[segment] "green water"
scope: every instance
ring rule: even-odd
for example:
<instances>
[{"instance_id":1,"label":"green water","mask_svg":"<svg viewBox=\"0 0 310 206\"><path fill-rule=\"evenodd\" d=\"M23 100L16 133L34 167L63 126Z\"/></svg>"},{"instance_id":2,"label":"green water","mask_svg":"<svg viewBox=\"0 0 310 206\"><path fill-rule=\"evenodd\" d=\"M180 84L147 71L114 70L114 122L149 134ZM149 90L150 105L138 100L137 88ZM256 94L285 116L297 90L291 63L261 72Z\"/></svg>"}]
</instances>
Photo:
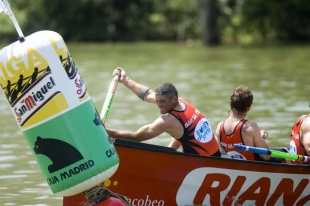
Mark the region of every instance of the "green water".
<instances>
[{"instance_id":1,"label":"green water","mask_svg":"<svg viewBox=\"0 0 310 206\"><path fill-rule=\"evenodd\" d=\"M214 129L217 123L227 117L229 96L237 85L245 84L250 87L254 95L254 104L247 118L257 122L261 128L269 131L268 143L271 147L282 146L288 146L291 128L296 118L304 113L309 113L310 76L308 75L310 66L309 60L310 46L249 47L229 47L207 48L200 45L192 44L156 43L139 43L137 44L67 44L73 58L98 110L101 110L110 83L112 79L112 71L117 65L125 68L129 77L152 88L163 82L172 82L179 90L179 95L189 100L201 110L212 124ZM0 98L0 109L1 113L0 126L1 130L0 137L0 203L7 206L16 205L62 205L61 198L51 194L50 190L39 170L35 160L10 111L2 92ZM108 127L134 131L144 124L150 123L160 115L156 106L141 101L123 85L119 84L106 124ZM164 134L147 142L166 146L170 140L168 135Z\"/></svg>"}]
</instances>

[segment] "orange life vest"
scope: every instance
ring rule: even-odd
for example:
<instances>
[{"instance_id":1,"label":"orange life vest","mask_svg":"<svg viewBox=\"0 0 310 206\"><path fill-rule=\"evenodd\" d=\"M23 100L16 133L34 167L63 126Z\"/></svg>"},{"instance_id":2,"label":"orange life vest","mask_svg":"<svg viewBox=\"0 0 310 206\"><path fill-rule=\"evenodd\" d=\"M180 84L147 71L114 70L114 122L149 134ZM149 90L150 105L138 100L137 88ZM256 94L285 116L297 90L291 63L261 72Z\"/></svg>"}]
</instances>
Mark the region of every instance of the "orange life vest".
<instances>
[{"instance_id":1,"label":"orange life vest","mask_svg":"<svg viewBox=\"0 0 310 206\"><path fill-rule=\"evenodd\" d=\"M310 115L302 115L302 116L298 118L292 128L291 132L290 149L290 153L301 155L303 155L307 156L307 154L305 149L300 139L300 128L302 124L302 122ZM303 162L301 161L291 161L291 163L296 164L303 164Z\"/></svg>"},{"instance_id":2,"label":"orange life vest","mask_svg":"<svg viewBox=\"0 0 310 206\"><path fill-rule=\"evenodd\" d=\"M234 148L234 144L238 144L245 145L242 138L242 128L245 123L248 120L242 119L235 127L232 133L230 134L226 134L225 132L224 125L224 121L220 126L220 138L219 136L221 146L225 151L229 157L233 159L250 160L257 160L261 161L262 159L258 154L242 150L238 150Z\"/></svg>"},{"instance_id":3,"label":"orange life vest","mask_svg":"<svg viewBox=\"0 0 310 206\"><path fill-rule=\"evenodd\" d=\"M182 101L186 106L185 111L179 111L173 110L168 112L177 118L179 122L183 125L184 131L183 136L179 139L177 139L181 144L183 148L183 152L186 153L198 154L208 156L220 156L219 146L217 141L212 131L211 125L201 112L196 108L188 102L183 99L178 101Z\"/></svg>"}]
</instances>

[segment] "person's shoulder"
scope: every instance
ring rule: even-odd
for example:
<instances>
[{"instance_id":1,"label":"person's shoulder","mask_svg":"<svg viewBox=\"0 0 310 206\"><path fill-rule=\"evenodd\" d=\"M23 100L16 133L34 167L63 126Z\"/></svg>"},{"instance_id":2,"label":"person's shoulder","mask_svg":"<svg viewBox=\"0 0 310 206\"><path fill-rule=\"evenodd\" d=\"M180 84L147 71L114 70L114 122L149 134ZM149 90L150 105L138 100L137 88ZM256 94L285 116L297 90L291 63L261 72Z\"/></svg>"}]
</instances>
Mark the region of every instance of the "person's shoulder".
<instances>
[{"instance_id":1,"label":"person's shoulder","mask_svg":"<svg viewBox=\"0 0 310 206\"><path fill-rule=\"evenodd\" d=\"M173 117L173 115L166 113L168 114L165 114L161 116L156 118L152 124L155 125L159 126L160 125L167 127L172 126L170 125L174 125L173 124L176 119L176 118Z\"/></svg>"},{"instance_id":2,"label":"person's shoulder","mask_svg":"<svg viewBox=\"0 0 310 206\"><path fill-rule=\"evenodd\" d=\"M257 125L258 123L256 121L245 119L244 124L247 125Z\"/></svg>"},{"instance_id":3,"label":"person's shoulder","mask_svg":"<svg viewBox=\"0 0 310 206\"><path fill-rule=\"evenodd\" d=\"M310 122L310 115L304 115L306 118L303 120L306 122Z\"/></svg>"},{"instance_id":4,"label":"person's shoulder","mask_svg":"<svg viewBox=\"0 0 310 206\"><path fill-rule=\"evenodd\" d=\"M173 115L169 113L165 114L157 118L155 121L157 125L161 125L168 129L168 128L172 128L176 125L180 123L178 119Z\"/></svg>"},{"instance_id":5,"label":"person's shoulder","mask_svg":"<svg viewBox=\"0 0 310 206\"><path fill-rule=\"evenodd\" d=\"M244 123L243 129L244 128L246 130L252 130L259 129L258 123L254 121L248 120Z\"/></svg>"},{"instance_id":6,"label":"person's shoulder","mask_svg":"<svg viewBox=\"0 0 310 206\"><path fill-rule=\"evenodd\" d=\"M217 125L215 131L216 134L219 134L221 127L221 126L224 122L225 121L220 121Z\"/></svg>"},{"instance_id":7,"label":"person's shoulder","mask_svg":"<svg viewBox=\"0 0 310 206\"><path fill-rule=\"evenodd\" d=\"M304 120L302 123L301 127L302 129L306 129L306 130L310 131L310 117L308 117L305 119Z\"/></svg>"},{"instance_id":8,"label":"person's shoulder","mask_svg":"<svg viewBox=\"0 0 310 206\"><path fill-rule=\"evenodd\" d=\"M174 115L170 113L165 113L167 114L164 114L160 117L159 118L166 122L171 122L172 120L172 122L177 120L175 116Z\"/></svg>"},{"instance_id":9,"label":"person's shoulder","mask_svg":"<svg viewBox=\"0 0 310 206\"><path fill-rule=\"evenodd\" d=\"M302 114L304 115L300 115L296 120L296 122L303 121L303 122L308 121L310 121L310 114Z\"/></svg>"},{"instance_id":10,"label":"person's shoulder","mask_svg":"<svg viewBox=\"0 0 310 206\"><path fill-rule=\"evenodd\" d=\"M219 123L218 121L217 127L220 127L224 122L225 121L220 121Z\"/></svg>"}]
</instances>

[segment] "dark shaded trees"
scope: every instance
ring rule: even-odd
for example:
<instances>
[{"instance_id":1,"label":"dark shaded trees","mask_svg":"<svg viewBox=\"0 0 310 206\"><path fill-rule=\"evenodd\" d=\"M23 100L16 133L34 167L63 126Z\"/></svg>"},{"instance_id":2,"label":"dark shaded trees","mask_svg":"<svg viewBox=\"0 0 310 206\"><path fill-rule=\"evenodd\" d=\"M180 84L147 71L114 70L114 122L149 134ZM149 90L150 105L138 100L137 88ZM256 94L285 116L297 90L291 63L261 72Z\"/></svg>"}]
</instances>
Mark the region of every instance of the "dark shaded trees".
<instances>
[{"instance_id":1,"label":"dark shaded trees","mask_svg":"<svg viewBox=\"0 0 310 206\"><path fill-rule=\"evenodd\" d=\"M167 41L176 41L199 40L204 42L208 45L217 45L223 43L249 43L280 42L284 43L299 42L310 42L310 5L308 0L270 0L266 1L256 0L200 0L196 1L182 0L160 0L156 1L142 0L57 0L50 1L44 0L34 0L30 1L18 0L13 1L9 0L16 17L25 35L41 30L54 30L61 34L66 41ZM17 35L13 25L5 14L0 14L0 41L9 41L16 40Z\"/></svg>"}]
</instances>

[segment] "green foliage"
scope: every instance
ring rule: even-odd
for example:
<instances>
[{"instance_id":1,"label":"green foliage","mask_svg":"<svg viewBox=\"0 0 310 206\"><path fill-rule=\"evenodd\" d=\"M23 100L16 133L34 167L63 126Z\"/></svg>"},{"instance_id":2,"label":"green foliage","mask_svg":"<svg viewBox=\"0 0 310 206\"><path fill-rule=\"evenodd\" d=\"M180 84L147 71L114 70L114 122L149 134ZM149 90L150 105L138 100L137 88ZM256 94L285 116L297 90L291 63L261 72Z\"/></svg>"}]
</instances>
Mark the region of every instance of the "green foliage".
<instances>
[{"instance_id":1,"label":"green foliage","mask_svg":"<svg viewBox=\"0 0 310 206\"><path fill-rule=\"evenodd\" d=\"M151 19L152 25L156 26L157 29L153 32L156 32L167 39L172 40L177 40L194 39L199 38L199 26L197 11L197 1L179 0L173 0L167 1L163 0L159 0L155 5L155 9L153 15L152 13Z\"/></svg>"},{"instance_id":2,"label":"green foliage","mask_svg":"<svg viewBox=\"0 0 310 206\"><path fill-rule=\"evenodd\" d=\"M203 40L206 30L219 28L219 35L223 42L245 43L258 42L310 42L310 5L308 0L231 0L215 0L219 5L220 13L214 12L210 8L202 6L214 0L199 0L195 1L183 0L159 0L155 1L143 0L50 0L34 0L30 1L18 0L8 0L25 36L40 30L53 30L61 34L66 41L90 41L94 42L101 41L138 41L167 40L172 41ZM14 26L6 14L0 14L0 42L16 40L17 34ZM202 16L207 13L217 19L214 23L219 25L210 27Z\"/></svg>"},{"instance_id":3,"label":"green foliage","mask_svg":"<svg viewBox=\"0 0 310 206\"><path fill-rule=\"evenodd\" d=\"M18 37L18 34L8 14L2 13L0 15L0 42L9 42L16 41ZM25 2L21 0L17 0L12 2L10 1L9 3L14 13L14 15L18 22L21 28L25 23L26 21L26 11L23 7L23 2Z\"/></svg>"},{"instance_id":4,"label":"green foliage","mask_svg":"<svg viewBox=\"0 0 310 206\"><path fill-rule=\"evenodd\" d=\"M308 0L270 0L266 1L258 0L220 0L222 11L222 15L220 16L221 22L221 27L223 30L223 36L226 42L231 41L237 43L249 43L258 42L262 43L275 42L282 42L286 43L295 42L310 42L310 23L309 25L310 18L309 14L310 10L310 5Z\"/></svg>"},{"instance_id":5,"label":"green foliage","mask_svg":"<svg viewBox=\"0 0 310 206\"><path fill-rule=\"evenodd\" d=\"M270 12L270 16L274 17L271 18L272 22L272 26L274 27L276 35L279 40L288 42L295 41L310 41L310 15L309 17L310 8L309 1L305 0L295 0L280 2L273 0L271 5ZM272 11L276 11L273 13Z\"/></svg>"}]
</instances>

